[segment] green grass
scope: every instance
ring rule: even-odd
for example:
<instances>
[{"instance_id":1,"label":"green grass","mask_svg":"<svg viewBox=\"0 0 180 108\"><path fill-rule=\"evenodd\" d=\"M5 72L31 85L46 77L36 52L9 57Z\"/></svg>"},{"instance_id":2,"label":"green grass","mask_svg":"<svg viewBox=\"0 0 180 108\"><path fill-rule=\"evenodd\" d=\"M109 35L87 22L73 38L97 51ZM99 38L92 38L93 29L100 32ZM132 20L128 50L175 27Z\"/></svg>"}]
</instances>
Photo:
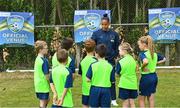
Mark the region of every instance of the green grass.
<instances>
[{"instance_id":1,"label":"green grass","mask_svg":"<svg viewBox=\"0 0 180 108\"><path fill-rule=\"evenodd\" d=\"M24 73L16 72L14 73L0 73L0 107L15 107L13 106L20 107L38 107L38 103L39 104L34 91L33 80L33 73ZM163 69L165 70L160 69L162 70L158 70L159 81L158 84L157 92L155 98L155 106L158 107L180 107L180 72L176 71L180 71L176 69L172 70ZM74 86L72 90L73 92L74 107L81 107L81 78L77 75L76 78L74 82ZM122 100L121 102L118 98L118 102L121 107L122 104ZM48 106L51 106L51 100ZM119 78L117 78L117 81L119 81ZM136 104L138 107L137 103L137 99ZM52 94L51 92L51 96L52 98ZM171 72L166 72L169 71Z\"/></svg>"}]
</instances>

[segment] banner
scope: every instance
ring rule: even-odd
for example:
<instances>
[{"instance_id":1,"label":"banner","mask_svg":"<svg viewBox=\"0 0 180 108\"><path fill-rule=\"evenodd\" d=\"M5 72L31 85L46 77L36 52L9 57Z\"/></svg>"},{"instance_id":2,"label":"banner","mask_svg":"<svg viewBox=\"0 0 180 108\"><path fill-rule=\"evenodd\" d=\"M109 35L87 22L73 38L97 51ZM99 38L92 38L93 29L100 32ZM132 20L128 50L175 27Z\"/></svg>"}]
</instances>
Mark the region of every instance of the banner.
<instances>
[{"instance_id":1,"label":"banner","mask_svg":"<svg viewBox=\"0 0 180 108\"><path fill-rule=\"evenodd\" d=\"M94 31L98 31L96 30L100 29L101 18L102 18L104 14L108 14L109 19L110 17L110 10L76 10L74 16L74 38L76 43L82 42L90 38L91 38L92 35Z\"/></svg>"},{"instance_id":2,"label":"banner","mask_svg":"<svg viewBox=\"0 0 180 108\"><path fill-rule=\"evenodd\" d=\"M0 45L9 46L15 46L34 45L34 15L32 13L18 12L0 12Z\"/></svg>"},{"instance_id":3,"label":"banner","mask_svg":"<svg viewBox=\"0 0 180 108\"><path fill-rule=\"evenodd\" d=\"M149 34L154 40L155 41L160 41L167 43L171 43L175 41L176 40L180 40L180 8L162 8L158 9L149 9Z\"/></svg>"}]
</instances>

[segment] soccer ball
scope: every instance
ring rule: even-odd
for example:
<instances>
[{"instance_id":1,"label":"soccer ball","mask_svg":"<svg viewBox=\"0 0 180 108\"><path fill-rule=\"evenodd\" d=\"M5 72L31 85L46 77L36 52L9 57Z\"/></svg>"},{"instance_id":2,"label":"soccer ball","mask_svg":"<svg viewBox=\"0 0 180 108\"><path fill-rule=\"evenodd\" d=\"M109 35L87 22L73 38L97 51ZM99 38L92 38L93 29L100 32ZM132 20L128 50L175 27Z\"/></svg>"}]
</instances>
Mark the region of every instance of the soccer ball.
<instances>
[{"instance_id":1,"label":"soccer ball","mask_svg":"<svg viewBox=\"0 0 180 108\"><path fill-rule=\"evenodd\" d=\"M12 27L15 29L18 29L18 24L16 23L14 23Z\"/></svg>"},{"instance_id":2,"label":"soccer ball","mask_svg":"<svg viewBox=\"0 0 180 108\"><path fill-rule=\"evenodd\" d=\"M165 22L166 25L171 25L170 22L170 20L168 19L166 19Z\"/></svg>"}]
</instances>

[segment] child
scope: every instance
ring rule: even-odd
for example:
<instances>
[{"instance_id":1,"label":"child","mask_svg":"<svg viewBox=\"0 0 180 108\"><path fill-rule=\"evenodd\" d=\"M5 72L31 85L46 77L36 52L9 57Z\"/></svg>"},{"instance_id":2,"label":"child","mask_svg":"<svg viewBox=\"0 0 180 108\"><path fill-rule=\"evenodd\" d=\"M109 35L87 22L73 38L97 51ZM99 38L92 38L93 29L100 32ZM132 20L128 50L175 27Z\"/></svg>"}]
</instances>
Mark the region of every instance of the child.
<instances>
[{"instance_id":1,"label":"child","mask_svg":"<svg viewBox=\"0 0 180 108\"><path fill-rule=\"evenodd\" d=\"M112 65L108 63L109 62L105 60L105 56L107 51L106 46L104 44L100 44L96 47L95 52L96 52L95 55L97 57L98 61L94 63L90 66L86 75L87 79L87 81L91 81L91 86L89 99L89 103L90 107L110 107L111 101L111 91L110 93L111 82L114 82L115 80L114 76L113 78L114 71Z\"/></svg>"},{"instance_id":2,"label":"child","mask_svg":"<svg viewBox=\"0 0 180 108\"><path fill-rule=\"evenodd\" d=\"M89 94L91 85L90 82L87 82L86 77L86 76L88 69L92 63L96 61L95 57L94 56L95 43L94 40L90 39L86 41L85 42L85 50L87 54L83 60L81 62L79 66L79 74L82 75L82 100L83 108L88 108L89 106Z\"/></svg>"},{"instance_id":3,"label":"child","mask_svg":"<svg viewBox=\"0 0 180 108\"><path fill-rule=\"evenodd\" d=\"M140 50L144 52L140 53L141 69L141 76L139 88L140 95L139 98L139 106L141 107L145 107L145 100L146 96L149 103L149 107L154 107L154 93L155 95L158 79L156 72L156 66L157 64L165 62L165 57L161 56L161 55L154 52L154 47L152 38L149 36L144 36L140 38L139 37L138 43Z\"/></svg>"},{"instance_id":4,"label":"child","mask_svg":"<svg viewBox=\"0 0 180 108\"><path fill-rule=\"evenodd\" d=\"M116 71L118 75L122 75L121 76L118 87L119 87L119 98L123 100L123 104L122 107L129 107L129 106L133 108L134 106L135 108L134 99L138 97L137 88L137 82L136 69L137 65L136 67L136 62L133 57L132 54L133 54L133 50L130 45L130 44L125 42L123 43L119 46L119 53L121 57L123 57L118 63L116 67Z\"/></svg>"},{"instance_id":5,"label":"child","mask_svg":"<svg viewBox=\"0 0 180 108\"><path fill-rule=\"evenodd\" d=\"M73 43L73 40L70 38L66 38L64 39L63 39L61 43L61 47L62 49L66 49L68 52L71 47L72 47ZM73 73L74 76L75 70L75 62L73 58L69 56L68 57L68 61L66 65L69 69L70 68ZM56 52L53 56L52 63L52 68L53 68L57 66L58 66L59 63L57 59Z\"/></svg>"},{"instance_id":6,"label":"child","mask_svg":"<svg viewBox=\"0 0 180 108\"><path fill-rule=\"evenodd\" d=\"M53 56L52 57L52 68L56 67L56 65L57 67L59 63L57 59L56 53L59 48L61 48L60 42L57 41L56 43L52 45L53 48L55 52Z\"/></svg>"},{"instance_id":7,"label":"child","mask_svg":"<svg viewBox=\"0 0 180 108\"><path fill-rule=\"evenodd\" d=\"M52 69L52 82L54 85L52 89L53 93L53 94L57 94L58 95L54 95L53 106L54 107L73 107L72 92L71 93L72 83L72 74L71 70L66 67L66 66L68 59L68 52L64 49L58 49L57 54L57 60L59 61L59 65ZM56 101L55 99L56 97Z\"/></svg>"},{"instance_id":8,"label":"child","mask_svg":"<svg viewBox=\"0 0 180 108\"><path fill-rule=\"evenodd\" d=\"M47 106L49 99L49 79L48 81L49 77L49 68L48 61L45 57L48 53L48 48L46 42L38 40L38 41L35 42L35 48L36 52L38 55L36 58L34 68L35 72L34 73L34 80L35 90L37 97L40 101L40 106L38 107L42 108L45 108Z\"/></svg>"}]
</instances>

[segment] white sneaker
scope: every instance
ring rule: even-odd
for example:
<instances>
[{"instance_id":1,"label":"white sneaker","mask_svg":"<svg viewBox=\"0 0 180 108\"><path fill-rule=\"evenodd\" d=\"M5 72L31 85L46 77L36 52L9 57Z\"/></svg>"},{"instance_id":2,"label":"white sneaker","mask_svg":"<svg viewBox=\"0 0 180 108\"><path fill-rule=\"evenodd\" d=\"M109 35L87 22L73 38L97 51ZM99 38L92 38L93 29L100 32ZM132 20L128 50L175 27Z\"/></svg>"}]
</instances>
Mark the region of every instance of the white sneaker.
<instances>
[{"instance_id":1,"label":"white sneaker","mask_svg":"<svg viewBox=\"0 0 180 108\"><path fill-rule=\"evenodd\" d=\"M111 105L117 107L118 105L116 101L117 100L112 100L111 103Z\"/></svg>"}]
</instances>

